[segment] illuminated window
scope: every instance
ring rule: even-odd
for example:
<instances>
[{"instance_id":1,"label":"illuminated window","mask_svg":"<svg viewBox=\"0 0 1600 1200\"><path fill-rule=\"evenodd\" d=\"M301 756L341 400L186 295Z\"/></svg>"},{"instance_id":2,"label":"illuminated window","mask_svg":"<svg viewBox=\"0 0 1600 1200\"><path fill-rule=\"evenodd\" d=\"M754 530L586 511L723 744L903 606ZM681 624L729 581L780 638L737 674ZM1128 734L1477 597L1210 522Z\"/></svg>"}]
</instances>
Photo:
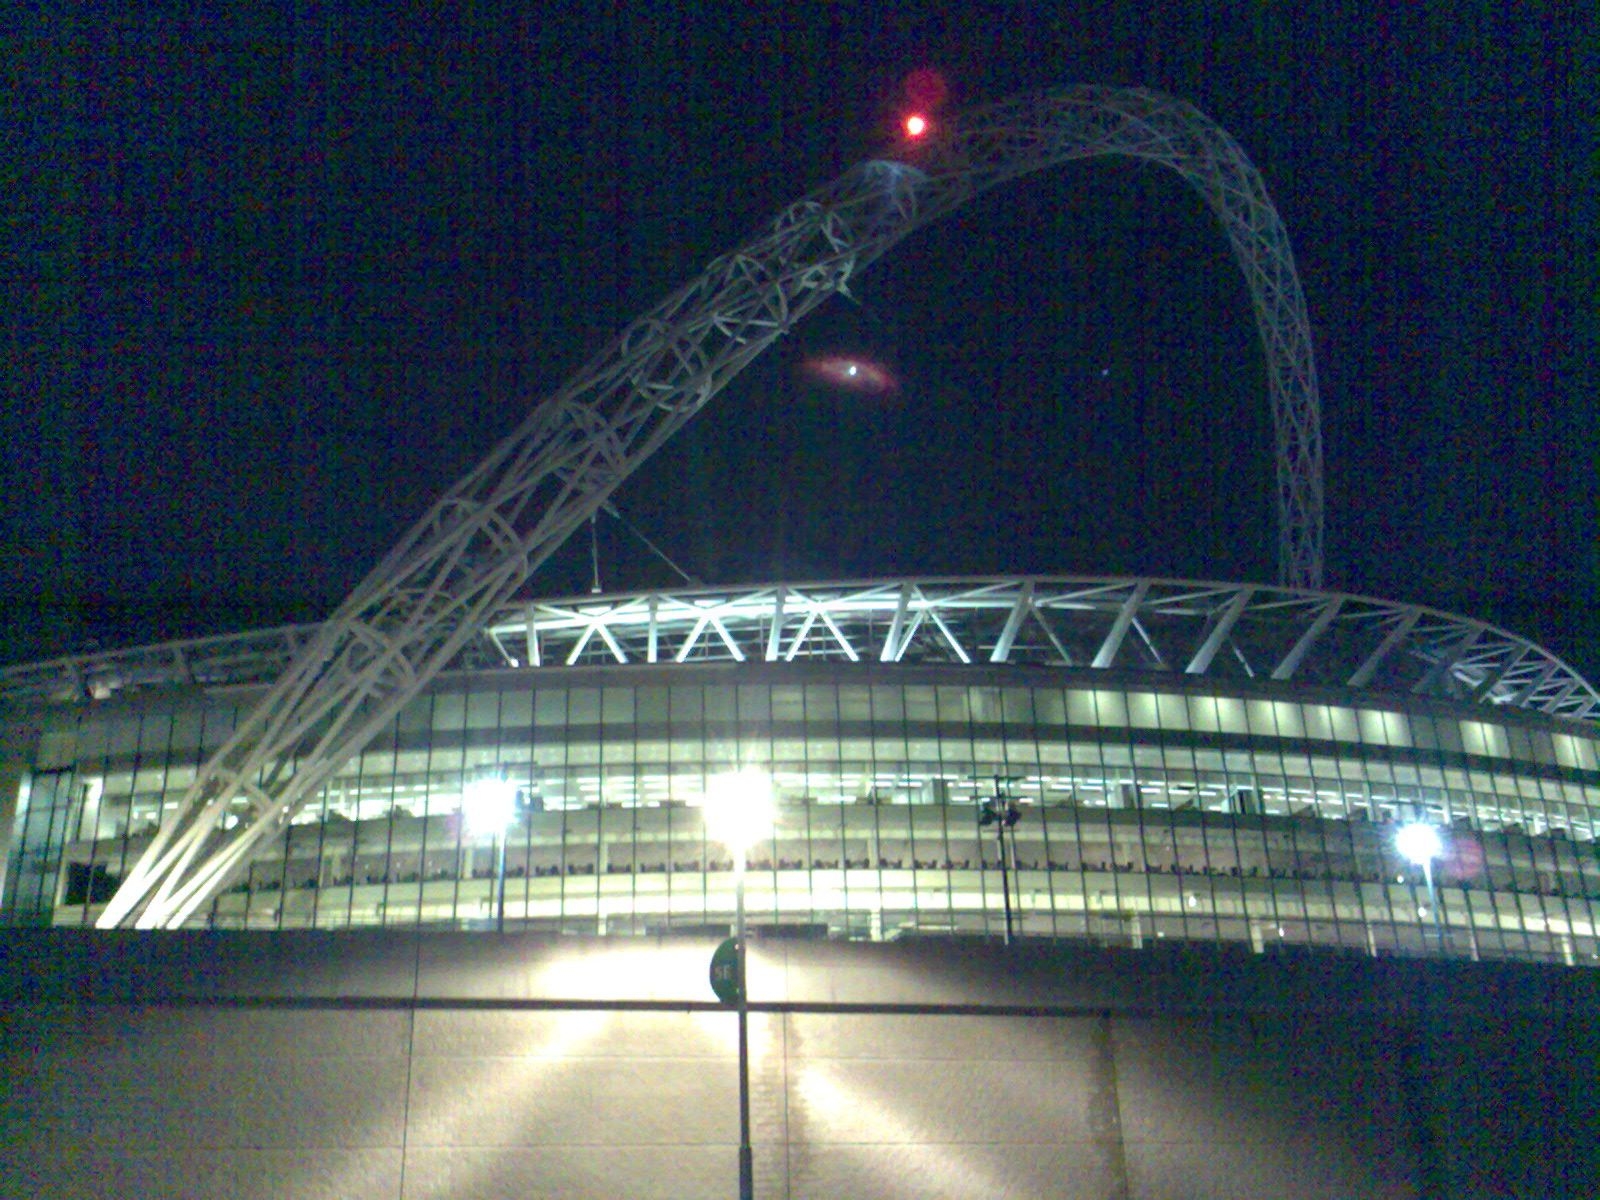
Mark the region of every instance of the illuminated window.
<instances>
[{"instance_id":1,"label":"illuminated window","mask_svg":"<svg viewBox=\"0 0 1600 1200\"><path fill-rule=\"evenodd\" d=\"M1355 711L1345 707L1331 706L1327 709L1331 733L1334 740L1356 742L1360 740L1359 729Z\"/></svg>"},{"instance_id":2,"label":"illuminated window","mask_svg":"<svg viewBox=\"0 0 1600 1200\"><path fill-rule=\"evenodd\" d=\"M1159 722L1155 695L1147 692L1132 692L1127 695L1127 707L1129 719L1132 726L1140 728L1159 728Z\"/></svg>"},{"instance_id":3,"label":"illuminated window","mask_svg":"<svg viewBox=\"0 0 1600 1200\"><path fill-rule=\"evenodd\" d=\"M1189 730L1188 707L1184 696L1170 694L1158 694L1156 697L1161 729L1177 731Z\"/></svg>"},{"instance_id":4,"label":"illuminated window","mask_svg":"<svg viewBox=\"0 0 1600 1200\"><path fill-rule=\"evenodd\" d=\"M1094 703L1094 696L1092 692L1077 690L1071 690L1066 693L1066 705L1068 722L1074 725L1093 726L1099 723Z\"/></svg>"},{"instance_id":5,"label":"illuminated window","mask_svg":"<svg viewBox=\"0 0 1600 1200\"><path fill-rule=\"evenodd\" d=\"M1245 704L1238 699L1220 698L1217 701L1217 710L1218 724L1221 731L1227 733L1248 733L1248 728Z\"/></svg>"},{"instance_id":6,"label":"illuminated window","mask_svg":"<svg viewBox=\"0 0 1600 1200\"><path fill-rule=\"evenodd\" d=\"M1190 727L1196 731L1207 732L1216 732L1220 728L1216 701L1213 697L1203 696L1191 696L1188 700Z\"/></svg>"},{"instance_id":7,"label":"illuminated window","mask_svg":"<svg viewBox=\"0 0 1600 1200\"><path fill-rule=\"evenodd\" d=\"M1597 760L1596 745L1594 741L1588 738L1558 733L1551 734L1557 764L1564 767L1592 771L1600 770L1600 764Z\"/></svg>"},{"instance_id":8,"label":"illuminated window","mask_svg":"<svg viewBox=\"0 0 1600 1200\"><path fill-rule=\"evenodd\" d=\"M1471 754L1499 757L1509 757L1509 740L1503 727L1485 722L1461 721L1459 724L1464 752Z\"/></svg>"},{"instance_id":9,"label":"illuminated window","mask_svg":"<svg viewBox=\"0 0 1600 1200\"><path fill-rule=\"evenodd\" d=\"M1269 701L1259 700L1246 701L1245 707L1250 733L1257 736L1275 737L1279 733L1274 710L1276 706Z\"/></svg>"},{"instance_id":10,"label":"illuminated window","mask_svg":"<svg viewBox=\"0 0 1600 1200\"><path fill-rule=\"evenodd\" d=\"M1369 744L1392 746L1410 746L1411 742L1409 726L1404 715L1388 711L1363 709L1357 713L1361 739Z\"/></svg>"},{"instance_id":11,"label":"illuminated window","mask_svg":"<svg viewBox=\"0 0 1600 1200\"><path fill-rule=\"evenodd\" d=\"M1124 698L1121 693L1108 691L1098 691L1094 693L1098 722L1101 726L1114 727L1125 727L1129 722Z\"/></svg>"}]
</instances>

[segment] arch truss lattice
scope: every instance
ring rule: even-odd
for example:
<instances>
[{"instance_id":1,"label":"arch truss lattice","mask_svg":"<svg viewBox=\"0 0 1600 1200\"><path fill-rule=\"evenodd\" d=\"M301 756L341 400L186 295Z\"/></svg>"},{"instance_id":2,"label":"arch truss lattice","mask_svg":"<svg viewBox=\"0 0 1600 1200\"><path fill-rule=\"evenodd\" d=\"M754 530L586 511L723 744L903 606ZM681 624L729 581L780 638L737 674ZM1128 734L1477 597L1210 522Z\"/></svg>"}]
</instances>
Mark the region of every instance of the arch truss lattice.
<instances>
[{"instance_id":1,"label":"arch truss lattice","mask_svg":"<svg viewBox=\"0 0 1600 1200\"><path fill-rule=\"evenodd\" d=\"M1080 159L1123 155L1167 166L1193 185L1220 220L1246 278L1264 348L1276 439L1281 578L1289 586L1321 586L1322 492L1318 394L1304 302L1284 228L1254 167L1230 135L1189 104L1148 90L1081 87L997 104L948 123L936 135L898 147L895 159L868 161L781 212L770 226L636 320L524 421L426 513L295 656L257 706L207 762L98 920L101 926L177 927L235 877L339 768L395 716L629 475L776 339L916 229L1011 179Z\"/></svg>"}]
</instances>

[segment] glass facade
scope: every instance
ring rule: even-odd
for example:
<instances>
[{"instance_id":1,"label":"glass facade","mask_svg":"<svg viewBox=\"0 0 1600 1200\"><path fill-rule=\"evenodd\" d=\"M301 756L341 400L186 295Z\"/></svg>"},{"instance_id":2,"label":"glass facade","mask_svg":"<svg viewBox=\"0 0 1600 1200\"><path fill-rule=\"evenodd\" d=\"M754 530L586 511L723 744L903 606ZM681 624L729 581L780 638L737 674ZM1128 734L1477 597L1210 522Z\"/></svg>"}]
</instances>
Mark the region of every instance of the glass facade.
<instances>
[{"instance_id":1,"label":"glass facade","mask_svg":"<svg viewBox=\"0 0 1600 1200\"><path fill-rule=\"evenodd\" d=\"M1007 887L1019 934L1140 946L1159 939L1248 943L1260 951L1317 945L1351 951L1598 962L1600 772L1594 730L1569 722L1431 701L1402 706L1274 688L1059 669L767 663L526 669L450 676L413 702L193 924L222 927L485 926L624 935L725 927L734 908L732 856L707 835L699 809L709 779L750 768L770 775L778 801L775 830L749 852L748 903L752 925L769 935L884 938L1002 931ZM31 750L9 845L3 916L10 922L88 923L241 710L192 691L182 703L130 702L53 709ZM502 844L462 822L463 793L491 775L515 785L518 805ZM1442 827L1447 848L1428 878L1394 851L1395 828L1414 819ZM1020 813L1009 835L978 824L983 800L1000 795Z\"/></svg>"}]
</instances>

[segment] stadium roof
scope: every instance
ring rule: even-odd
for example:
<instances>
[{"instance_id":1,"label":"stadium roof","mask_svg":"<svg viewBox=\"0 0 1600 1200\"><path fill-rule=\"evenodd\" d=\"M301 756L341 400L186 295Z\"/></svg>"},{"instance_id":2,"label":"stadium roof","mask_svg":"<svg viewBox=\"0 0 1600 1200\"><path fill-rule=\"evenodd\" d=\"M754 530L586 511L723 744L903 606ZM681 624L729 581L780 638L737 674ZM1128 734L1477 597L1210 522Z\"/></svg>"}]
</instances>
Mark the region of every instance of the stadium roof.
<instances>
[{"instance_id":1,"label":"stadium roof","mask_svg":"<svg viewBox=\"0 0 1600 1200\"><path fill-rule=\"evenodd\" d=\"M917 579L707 587L519 602L501 609L452 666L514 670L597 664L825 660L906 664L1012 664L1304 684L1400 698L1424 697L1529 710L1574 721L1600 723L1600 693L1573 669L1536 644L1490 624L1420 606L1346 594L1263 585L1117 577L1054 576ZM59 659L0 670L0 699L16 703L67 703L153 688L267 684L319 627L302 625Z\"/></svg>"}]
</instances>

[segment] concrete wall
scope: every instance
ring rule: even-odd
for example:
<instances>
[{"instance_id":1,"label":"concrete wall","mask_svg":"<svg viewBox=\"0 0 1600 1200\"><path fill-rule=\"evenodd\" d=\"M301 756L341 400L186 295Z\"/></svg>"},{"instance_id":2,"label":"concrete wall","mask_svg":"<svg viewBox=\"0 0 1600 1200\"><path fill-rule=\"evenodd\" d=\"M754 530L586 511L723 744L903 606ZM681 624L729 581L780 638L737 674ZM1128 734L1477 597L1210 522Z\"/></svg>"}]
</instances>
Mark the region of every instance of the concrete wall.
<instances>
[{"instance_id":1,"label":"concrete wall","mask_svg":"<svg viewBox=\"0 0 1600 1200\"><path fill-rule=\"evenodd\" d=\"M1600 1104L1595 1095L1600 972L1527 967L1251 957L932 941L900 944L769 943L756 949L751 966L753 1097L758 1197L801 1198L1555 1197L1600 1195ZM737 1065L734 1015L708 1001L709 940L499 938L485 934L101 934L47 930L10 933L0 944L0 1197L709 1197L736 1193Z\"/></svg>"}]
</instances>

